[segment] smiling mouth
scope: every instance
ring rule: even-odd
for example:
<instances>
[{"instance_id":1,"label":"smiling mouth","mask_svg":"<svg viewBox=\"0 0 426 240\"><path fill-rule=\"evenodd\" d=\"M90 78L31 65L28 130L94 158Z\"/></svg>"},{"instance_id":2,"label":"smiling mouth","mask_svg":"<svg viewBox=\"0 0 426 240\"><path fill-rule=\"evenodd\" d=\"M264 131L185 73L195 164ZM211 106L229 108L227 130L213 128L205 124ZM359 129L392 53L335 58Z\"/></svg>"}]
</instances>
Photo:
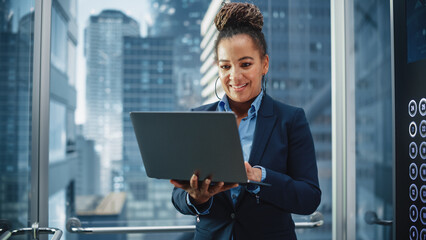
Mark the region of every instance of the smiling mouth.
<instances>
[{"instance_id":1,"label":"smiling mouth","mask_svg":"<svg viewBox=\"0 0 426 240\"><path fill-rule=\"evenodd\" d=\"M240 89L248 85L248 83L240 85L237 86L233 85L230 85L235 89Z\"/></svg>"}]
</instances>

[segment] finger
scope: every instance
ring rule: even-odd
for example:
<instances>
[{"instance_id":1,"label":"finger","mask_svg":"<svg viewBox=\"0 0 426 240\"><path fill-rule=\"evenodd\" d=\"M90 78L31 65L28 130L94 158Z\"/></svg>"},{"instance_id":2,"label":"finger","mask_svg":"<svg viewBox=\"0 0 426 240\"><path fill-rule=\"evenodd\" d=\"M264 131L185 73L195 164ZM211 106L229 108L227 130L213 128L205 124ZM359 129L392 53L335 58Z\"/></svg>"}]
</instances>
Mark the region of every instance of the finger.
<instances>
[{"instance_id":1,"label":"finger","mask_svg":"<svg viewBox=\"0 0 426 240\"><path fill-rule=\"evenodd\" d=\"M190 187L194 189L198 189L198 176L194 174L193 175L190 180Z\"/></svg>"},{"instance_id":2,"label":"finger","mask_svg":"<svg viewBox=\"0 0 426 240\"><path fill-rule=\"evenodd\" d=\"M216 185L210 186L209 191L208 189L209 193L214 194L219 193L217 192L221 192L219 190L224 186L224 182L220 182L216 183Z\"/></svg>"},{"instance_id":3,"label":"finger","mask_svg":"<svg viewBox=\"0 0 426 240\"><path fill-rule=\"evenodd\" d=\"M247 162L243 163L245 164L245 167L247 175L250 175L252 171L252 169L251 165Z\"/></svg>"},{"instance_id":4,"label":"finger","mask_svg":"<svg viewBox=\"0 0 426 240\"><path fill-rule=\"evenodd\" d=\"M184 190L189 188L189 182L185 181L181 181L175 180L171 179L173 180L170 180L170 183L174 185L175 187L184 189Z\"/></svg>"},{"instance_id":5,"label":"finger","mask_svg":"<svg viewBox=\"0 0 426 240\"><path fill-rule=\"evenodd\" d=\"M212 181L208 178L203 181L203 182L200 190L202 194L207 192L209 188L211 182Z\"/></svg>"}]
</instances>

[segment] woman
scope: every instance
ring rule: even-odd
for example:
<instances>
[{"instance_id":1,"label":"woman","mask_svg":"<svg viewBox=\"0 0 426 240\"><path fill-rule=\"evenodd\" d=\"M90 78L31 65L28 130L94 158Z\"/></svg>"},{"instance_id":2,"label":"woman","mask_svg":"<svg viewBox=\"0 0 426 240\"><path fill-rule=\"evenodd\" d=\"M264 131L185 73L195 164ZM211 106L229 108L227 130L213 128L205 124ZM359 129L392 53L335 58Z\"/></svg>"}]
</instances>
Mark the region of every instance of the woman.
<instances>
[{"instance_id":1,"label":"woman","mask_svg":"<svg viewBox=\"0 0 426 240\"><path fill-rule=\"evenodd\" d=\"M262 33L263 17L258 8L252 4L242 3L228 3L223 6L215 18L215 24L219 32L215 45L216 61L219 71L219 77L226 94L219 102L199 107L195 111L232 111L236 114L246 167L247 176L251 180L269 183L271 187L249 186L241 186L221 182L215 185L210 185L212 179L200 179L194 174L188 184L171 180L175 187L173 192L172 201L177 210L184 214L198 215L194 239L296 239L291 213L302 214L312 214L320 204L321 192L319 187L313 141L307 121L303 110L276 101L266 94L262 86L263 79L269 68L269 58L266 51L266 42Z\"/></svg>"}]
</instances>

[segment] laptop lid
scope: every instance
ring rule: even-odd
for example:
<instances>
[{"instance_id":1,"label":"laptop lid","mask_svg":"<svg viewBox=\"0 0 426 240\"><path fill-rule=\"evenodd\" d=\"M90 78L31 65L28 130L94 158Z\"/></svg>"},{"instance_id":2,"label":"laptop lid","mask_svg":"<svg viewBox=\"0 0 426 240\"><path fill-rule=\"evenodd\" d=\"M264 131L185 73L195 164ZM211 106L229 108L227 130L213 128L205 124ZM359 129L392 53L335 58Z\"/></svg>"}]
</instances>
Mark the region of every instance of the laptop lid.
<instances>
[{"instance_id":1,"label":"laptop lid","mask_svg":"<svg viewBox=\"0 0 426 240\"><path fill-rule=\"evenodd\" d=\"M244 184L248 182L244 164L243 156L235 116L233 113L220 112L131 112L130 115L146 172L148 177L162 179L189 180L194 172L198 170L200 179L204 179L210 175L213 182L240 183Z\"/></svg>"}]
</instances>

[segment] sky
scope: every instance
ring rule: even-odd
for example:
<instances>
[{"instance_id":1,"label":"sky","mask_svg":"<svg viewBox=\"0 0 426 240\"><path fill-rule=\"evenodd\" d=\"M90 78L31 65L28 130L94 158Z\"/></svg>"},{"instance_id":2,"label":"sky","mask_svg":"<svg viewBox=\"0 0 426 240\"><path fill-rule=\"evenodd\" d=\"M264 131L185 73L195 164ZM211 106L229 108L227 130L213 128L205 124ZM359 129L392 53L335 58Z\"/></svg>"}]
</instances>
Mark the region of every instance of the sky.
<instances>
[{"instance_id":1,"label":"sky","mask_svg":"<svg viewBox=\"0 0 426 240\"><path fill-rule=\"evenodd\" d=\"M133 18L140 23L142 35L146 34L146 24L152 21L149 14L149 0L89 0L91 1L83 0L77 0L77 14L78 34L77 57L76 71L77 105L75 120L77 124L83 124L85 121L85 91L86 69L86 60L84 56L84 30L87 26L90 15L98 15L103 9L113 9L120 10L127 15Z\"/></svg>"}]
</instances>

